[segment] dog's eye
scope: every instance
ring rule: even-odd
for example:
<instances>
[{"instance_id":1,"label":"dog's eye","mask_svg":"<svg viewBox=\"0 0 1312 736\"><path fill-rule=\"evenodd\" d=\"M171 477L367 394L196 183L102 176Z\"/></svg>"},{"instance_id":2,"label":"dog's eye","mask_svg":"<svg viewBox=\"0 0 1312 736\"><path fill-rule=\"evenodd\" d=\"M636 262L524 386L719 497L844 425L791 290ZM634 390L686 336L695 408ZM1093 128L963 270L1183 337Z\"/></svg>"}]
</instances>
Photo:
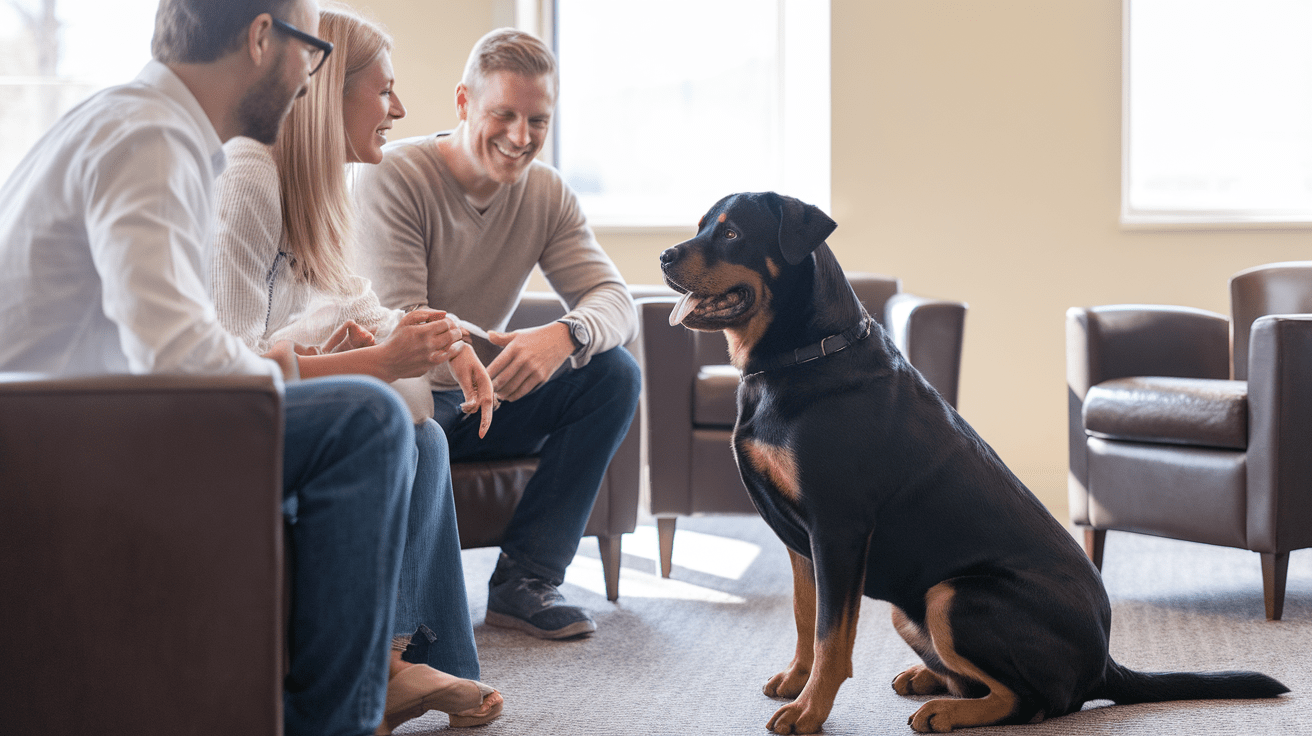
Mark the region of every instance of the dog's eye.
<instances>
[{"instance_id":1,"label":"dog's eye","mask_svg":"<svg viewBox=\"0 0 1312 736\"><path fill-rule=\"evenodd\" d=\"M738 234L732 230L726 229L723 233L724 239L732 240L737 238Z\"/></svg>"}]
</instances>

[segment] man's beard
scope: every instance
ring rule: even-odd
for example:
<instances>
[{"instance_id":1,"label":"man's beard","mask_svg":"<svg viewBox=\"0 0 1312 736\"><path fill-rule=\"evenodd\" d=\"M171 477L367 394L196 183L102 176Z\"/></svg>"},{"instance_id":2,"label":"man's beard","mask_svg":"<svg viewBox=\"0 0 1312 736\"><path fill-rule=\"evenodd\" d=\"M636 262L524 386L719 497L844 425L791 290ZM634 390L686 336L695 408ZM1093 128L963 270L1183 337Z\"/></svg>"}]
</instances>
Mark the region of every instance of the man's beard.
<instances>
[{"instance_id":1,"label":"man's beard","mask_svg":"<svg viewBox=\"0 0 1312 736\"><path fill-rule=\"evenodd\" d=\"M275 143L282 123L291 106L292 102L304 92L304 87L296 93L292 93L282 87L279 83L283 76L282 69L286 56L284 55L276 66L263 78L248 90L239 105L237 113L242 126L240 134L270 146Z\"/></svg>"}]
</instances>

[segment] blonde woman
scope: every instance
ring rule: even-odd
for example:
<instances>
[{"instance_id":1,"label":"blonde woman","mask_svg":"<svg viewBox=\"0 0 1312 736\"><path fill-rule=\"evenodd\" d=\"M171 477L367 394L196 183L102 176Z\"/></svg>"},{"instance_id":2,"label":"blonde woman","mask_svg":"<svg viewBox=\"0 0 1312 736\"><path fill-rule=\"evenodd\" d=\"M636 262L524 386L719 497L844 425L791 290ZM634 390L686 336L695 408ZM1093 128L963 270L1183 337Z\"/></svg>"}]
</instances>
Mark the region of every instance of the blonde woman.
<instances>
[{"instance_id":1,"label":"blonde woman","mask_svg":"<svg viewBox=\"0 0 1312 736\"><path fill-rule=\"evenodd\" d=\"M439 310L418 309L408 313L382 308L368 282L351 271L352 211L347 188L347 164L380 162L387 131L406 112L395 92L390 56L391 40L381 29L344 8L326 7L320 14L319 36L335 45L304 99L295 103L273 148L239 137L225 146L229 164L217 183L219 216L211 278L219 322L260 353L279 338L319 347L300 350L303 377L359 372L391 381L422 376L435 367L451 370L465 391L465 413L481 412L481 435L489 425L495 400L488 374L467 344L450 342L455 320ZM477 681L479 669L460 558L445 434L430 417L415 425L418 456L398 593L386 710L379 734L430 709L450 713L452 726L480 725L498 717L503 702L501 694Z\"/></svg>"}]
</instances>

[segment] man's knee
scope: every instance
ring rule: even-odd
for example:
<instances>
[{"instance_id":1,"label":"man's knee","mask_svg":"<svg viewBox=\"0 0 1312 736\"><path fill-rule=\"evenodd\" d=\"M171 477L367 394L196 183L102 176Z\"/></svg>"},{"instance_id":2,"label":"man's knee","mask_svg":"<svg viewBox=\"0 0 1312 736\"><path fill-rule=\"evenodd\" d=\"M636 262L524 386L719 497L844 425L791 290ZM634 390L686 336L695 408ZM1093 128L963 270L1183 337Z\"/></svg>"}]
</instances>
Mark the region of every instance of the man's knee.
<instances>
[{"instance_id":1,"label":"man's knee","mask_svg":"<svg viewBox=\"0 0 1312 736\"><path fill-rule=\"evenodd\" d=\"M625 404L636 407L641 387L641 371L637 362L627 350L620 346L593 356L589 362L588 367L594 367L597 372L596 383L603 385Z\"/></svg>"}]
</instances>

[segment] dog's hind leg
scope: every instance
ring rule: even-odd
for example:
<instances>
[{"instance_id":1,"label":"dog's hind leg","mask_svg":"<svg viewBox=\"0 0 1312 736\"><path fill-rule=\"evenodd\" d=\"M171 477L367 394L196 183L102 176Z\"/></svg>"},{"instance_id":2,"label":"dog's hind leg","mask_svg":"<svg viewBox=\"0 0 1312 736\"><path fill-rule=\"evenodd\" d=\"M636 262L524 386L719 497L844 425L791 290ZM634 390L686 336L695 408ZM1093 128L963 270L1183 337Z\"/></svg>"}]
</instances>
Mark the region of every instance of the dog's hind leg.
<instances>
[{"instance_id":1,"label":"dog's hind leg","mask_svg":"<svg viewBox=\"0 0 1312 736\"><path fill-rule=\"evenodd\" d=\"M904 640L926 663L912 666L893 679L892 688L900 695L928 695L948 692L948 686L938 673L927 664L931 662L942 670L942 666L933 650L932 642L927 632L908 618L902 609L892 606L892 621L895 629Z\"/></svg>"},{"instance_id":2,"label":"dog's hind leg","mask_svg":"<svg viewBox=\"0 0 1312 736\"><path fill-rule=\"evenodd\" d=\"M793 575L793 600L797 637L797 641L794 658L787 669L771 678L763 688L765 695L773 697L796 698L802 691L808 681L814 661L814 645L816 606L816 589L813 566L808 558L789 549Z\"/></svg>"},{"instance_id":3,"label":"dog's hind leg","mask_svg":"<svg viewBox=\"0 0 1312 736\"><path fill-rule=\"evenodd\" d=\"M812 538L812 545L815 594L812 664L810 674L796 700L778 709L767 723L767 729L780 734L806 734L818 732L831 711L837 692L844 680L852 676L852 654L863 588L868 537L855 539ZM805 636L799 619L799 638Z\"/></svg>"},{"instance_id":4,"label":"dog's hind leg","mask_svg":"<svg viewBox=\"0 0 1312 736\"><path fill-rule=\"evenodd\" d=\"M925 625L934 653L949 672L941 678L949 691L962 692L982 686L989 691L984 697L959 699L938 699L927 702L911 716L908 722L916 732L946 733L956 728L995 724L1008 718L1017 712L1021 701L1014 692L958 652L955 646L955 636L950 617L956 591L949 581L932 587L926 595L927 604Z\"/></svg>"}]
</instances>

